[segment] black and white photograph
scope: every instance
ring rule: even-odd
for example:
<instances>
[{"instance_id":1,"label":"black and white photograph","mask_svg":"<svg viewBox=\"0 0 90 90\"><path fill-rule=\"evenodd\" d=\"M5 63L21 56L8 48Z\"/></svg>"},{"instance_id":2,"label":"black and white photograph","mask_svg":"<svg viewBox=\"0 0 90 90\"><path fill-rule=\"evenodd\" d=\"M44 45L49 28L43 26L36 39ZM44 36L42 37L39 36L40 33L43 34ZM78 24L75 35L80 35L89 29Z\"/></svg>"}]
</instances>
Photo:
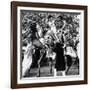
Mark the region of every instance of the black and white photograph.
<instances>
[{"instance_id":1,"label":"black and white photograph","mask_svg":"<svg viewBox=\"0 0 90 90\"><path fill-rule=\"evenodd\" d=\"M26 10L20 10L20 17L21 41L21 78L26 77L30 78L35 77L49 77L64 76L79 75L80 73L79 69L80 69L80 30L80 17L81 13L77 12L62 12L64 11L59 12L47 11L49 12L44 11Z\"/></svg>"}]
</instances>

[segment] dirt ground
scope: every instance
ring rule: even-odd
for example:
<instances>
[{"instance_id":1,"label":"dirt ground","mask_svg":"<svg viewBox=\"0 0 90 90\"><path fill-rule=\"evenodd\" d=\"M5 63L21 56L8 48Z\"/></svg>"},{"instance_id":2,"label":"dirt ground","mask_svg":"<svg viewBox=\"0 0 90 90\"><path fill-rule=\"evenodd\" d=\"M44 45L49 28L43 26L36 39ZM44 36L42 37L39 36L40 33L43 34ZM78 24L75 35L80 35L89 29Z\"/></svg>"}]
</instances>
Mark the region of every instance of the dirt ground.
<instances>
[{"instance_id":1,"label":"dirt ground","mask_svg":"<svg viewBox=\"0 0 90 90\"><path fill-rule=\"evenodd\" d=\"M46 66L41 66L40 73L40 77L49 77L54 76L54 70L53 72L54 69L54 65L52 68L52 75L50 72L50 66L48 65ZM78 69L77 65L72 65L69 70L67 74L65 75L78 75ZM27 76L28 77L37 77L38 72L38 68L31 68ZM57 73L57 76L62 76L61 72L59 70Z\"/></svg>"}]
</instances>

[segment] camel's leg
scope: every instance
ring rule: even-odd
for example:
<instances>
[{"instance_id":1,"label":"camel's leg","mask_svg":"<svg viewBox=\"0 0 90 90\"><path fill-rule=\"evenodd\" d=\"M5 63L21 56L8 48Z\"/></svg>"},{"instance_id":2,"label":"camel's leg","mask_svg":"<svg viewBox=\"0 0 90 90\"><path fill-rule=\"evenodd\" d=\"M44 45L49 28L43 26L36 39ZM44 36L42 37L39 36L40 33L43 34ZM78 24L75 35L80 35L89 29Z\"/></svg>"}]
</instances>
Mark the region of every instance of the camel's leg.
<instances>
[{"instance_id":1,"label":"camel's leg","mask_svg":"<svg viewBox=\"0 0 90 90\"><path fill-rule=\"evenodd\" d=\"M38 72L37 77L40 77L40 64L43 57L43 54L38 61Z\"/></svg>"},{"instance_id":2,"label":"camel's leg","mask_svg":"<svg viewBox=\"0 0 90 90\"><path fill-rule=\"evenodd\" d=\"M66 73L67 74L70 68L70 66L67 66L65 74Z\"/></svg>"},{"instance_id":3,"label":"camel's leg","mask_svg":"<svg viewBox=\"0 0 90 90\"><path fill-rule=\"evenodd\" d=\"M67 66L65 74L66 72L66 75L69 71L72 65L72 64L69 66Z\"/></svg>"},{"instance_id":4,"label":"camel's leg","mask_svg":"<svg viewBox=\"0 0 90 90\"><path fill-rule=\"evenodd\" d=\"M79 58L77 58L77 62L78 72L79 75L79 67L80 63L79 62Z\"/></svg>"},{"instance_id":5,"label":"camel's leg","mask_svg":"<svg viewBox=\"0 0 90 90\"><path fill-rule=\"evenodd\" d=\"M79 59L77 59L77 63L78 73L79 75Z\"/></svg>"},{"instance_id":6,"label":"camel's leg","mask_svg":"<svg viewBox=\"0 0 90 90\"><path fill-rule=\"evenodd\" d=\"M40 61L38 61L38 72L37 77L40 77Z\"/></svg>"},{"instance_id":7,"label":"camel's leg","mask_svg":"<svg viewBox=\"0 0 90 90\"><path fill-rule=\"evenodd\" d=\"M51 67L50 72L52 75L52 63L51 61Z\"/></svg>"},{"instance_id":8,"label":"camel's leg","mask_svg":"<svg viewBox=\"0 0 90 90\"><path fill-rule=\"evenodd\" d=\"M67 58L66 63L66 69L65 74L68 75L66 74L70 71L69 70L73 64L72 59L69 55L68 57L67 55L66 60Z\"/></svg>"},{"instance_id":9,"label":"camel's leg","mask_svg":"<svg viewBox=\"0 0 90 90\"><path fill-rule=\"evenodd\" d=\"M53 65L52 58L48 58L50 59L50 74L52 74L52 67Z\"/></svg>"}]
</instances>

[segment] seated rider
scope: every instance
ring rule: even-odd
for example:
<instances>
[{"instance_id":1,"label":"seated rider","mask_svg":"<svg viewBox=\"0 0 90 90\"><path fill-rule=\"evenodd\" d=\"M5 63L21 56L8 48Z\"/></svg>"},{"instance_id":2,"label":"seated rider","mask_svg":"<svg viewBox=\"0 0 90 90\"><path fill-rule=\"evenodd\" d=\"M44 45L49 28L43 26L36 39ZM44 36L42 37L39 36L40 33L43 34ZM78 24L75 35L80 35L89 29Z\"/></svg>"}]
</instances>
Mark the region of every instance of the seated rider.
<instances>
[{"instance_id":1,"label":"seated rider","mask_svg":"<svg viewBox=\"0 0 90 90\"><path fill-rule=\"evenodd\" d=\"M36 22L32 22L30 26L31 32L31 37L30 38L33 45L39 48L42 48L42 44L39 39L40 38L38 34L38 32L36 26L37 25Z\"/></svg>"}]
</instances>

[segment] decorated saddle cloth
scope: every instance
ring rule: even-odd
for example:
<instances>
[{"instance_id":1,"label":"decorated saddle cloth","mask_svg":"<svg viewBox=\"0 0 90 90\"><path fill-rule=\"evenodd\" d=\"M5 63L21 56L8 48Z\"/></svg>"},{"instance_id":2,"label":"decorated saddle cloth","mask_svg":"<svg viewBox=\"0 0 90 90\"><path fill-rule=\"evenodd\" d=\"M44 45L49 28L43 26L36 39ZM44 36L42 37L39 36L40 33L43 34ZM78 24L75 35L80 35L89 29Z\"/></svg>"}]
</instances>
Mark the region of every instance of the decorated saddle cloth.
<instances>
[{"instance_id":1,"label":"decorated saddle cloth","mask_svg":"<svg viewBox=\"0 0 90 90\"><path fill-rule=\"evenodd\" d=\"M65 55L70 55L72 57L76 57L76 54L72 47L67 47L66 50Z\"/></svg>"}]
</instances>

